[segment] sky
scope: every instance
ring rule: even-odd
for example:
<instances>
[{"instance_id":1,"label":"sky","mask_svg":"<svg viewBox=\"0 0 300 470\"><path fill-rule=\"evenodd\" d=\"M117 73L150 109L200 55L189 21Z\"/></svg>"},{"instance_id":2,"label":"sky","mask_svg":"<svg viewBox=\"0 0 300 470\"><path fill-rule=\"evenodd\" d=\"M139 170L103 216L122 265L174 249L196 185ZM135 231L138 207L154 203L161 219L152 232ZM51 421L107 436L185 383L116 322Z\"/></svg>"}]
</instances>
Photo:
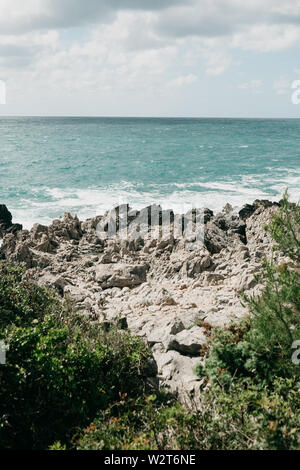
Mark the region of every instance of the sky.
<instances>
[{"instance_id":1,"label":"sky","mask_svg":"<svg viewBox=\"0 0 300 470\"><path fill-rule=\"evenodd\" d=\"M300 0L131 0L0 0L0 81L6 85L6 104L0 104L0 115L101 116L264 117L285 117L300 118L300 28Z\"/></svg>"}]
</instances>

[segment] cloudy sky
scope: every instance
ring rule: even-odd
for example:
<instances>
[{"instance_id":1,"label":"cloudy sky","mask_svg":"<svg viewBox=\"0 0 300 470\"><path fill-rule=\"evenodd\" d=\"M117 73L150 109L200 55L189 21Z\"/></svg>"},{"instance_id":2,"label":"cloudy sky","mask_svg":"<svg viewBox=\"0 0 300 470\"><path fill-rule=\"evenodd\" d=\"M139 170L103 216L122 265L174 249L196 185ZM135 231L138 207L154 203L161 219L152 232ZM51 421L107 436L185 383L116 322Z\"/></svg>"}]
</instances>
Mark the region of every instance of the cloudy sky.
<instances>
[{"instance_id":1,"label":"cloudy sky","mask_svg":"<svg viewBox=\"0 0 300 470\"><path fill-rule=\"evenodd\" d=\"M119 116L300 117L300 106L292 103L292 82L300 78L300 0L150 0L0 0L0 80L6 81L7 105L0 105L0 115L80 115Z\"/></svg>"}]
</instances>

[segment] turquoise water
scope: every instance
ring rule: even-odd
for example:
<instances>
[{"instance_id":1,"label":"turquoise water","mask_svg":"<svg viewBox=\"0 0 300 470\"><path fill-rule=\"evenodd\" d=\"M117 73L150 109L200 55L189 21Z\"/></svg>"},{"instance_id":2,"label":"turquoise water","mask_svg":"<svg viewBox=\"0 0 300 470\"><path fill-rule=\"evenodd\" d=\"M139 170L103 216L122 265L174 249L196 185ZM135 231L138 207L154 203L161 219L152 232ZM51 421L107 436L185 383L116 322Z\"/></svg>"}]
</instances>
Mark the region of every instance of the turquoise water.
<instances>
[{"instance_id":1,"label":"turquoise water","mask_svg":"<svg viewBox=\"0 0 300 470\"><path fill-rule=\"evenodd\" d=\"M197 119L123 118L0 118L0 203L5 203L13 213L14 219L28 227L34 222L47 223L67 211L78 214L82 218L93 216L126 201L138 208L154 202L160 203L163 207L183 211L193 207L207 206L215 210L220 209L228 202L238 207L257 198L278 199L287 186L294 200L299 200L300 193L300 120Z\"/></svg>"}]
</instances>

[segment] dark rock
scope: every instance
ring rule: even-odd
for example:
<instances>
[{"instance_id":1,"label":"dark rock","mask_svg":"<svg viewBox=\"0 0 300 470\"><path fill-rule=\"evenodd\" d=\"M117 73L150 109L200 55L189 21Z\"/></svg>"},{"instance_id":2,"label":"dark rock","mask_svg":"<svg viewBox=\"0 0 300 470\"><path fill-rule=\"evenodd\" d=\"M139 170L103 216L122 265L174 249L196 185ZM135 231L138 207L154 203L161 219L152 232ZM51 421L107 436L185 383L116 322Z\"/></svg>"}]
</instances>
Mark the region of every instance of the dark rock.
<instances>
[{"instance_id":1,"label":"dark rock","mask_svg":"<svg viewBox=\"0 0 300 470\"><path fill-rule=\"evenodd\" d=\"M0 205L0 223L4 228L5 229L9 228L12 224L12 215L5 205Z\"/></svg>"},{"instance_id":2,"label":"dark rock","mask_svg":"<svg viewBox=\"0 0 300 470\"><path fill-rule=\"evenodd\" d=\"M246 204L239 212L239 217L243 220L245 221L247 219L254 213L257 208L257 206Z\"/></svg>"},{"instance_id":3,"label":"dark rock","mask_svg":"<svg viewBox=\"0 0 300 470\"><path fill-rule=\"evenodd\" d=\"M18 232L23 230L23 226L20 224L12 224L6 231L6 233L10 233L15 234Z\"/></svg>"},{"instance_id":4,"label":"dark rock","mask_svg":"<svg viewBox=\"0 0 300 470\"><path fill-rule=\"evenodd\" d=\"M220 251L228 246L229 242L227 234L216 225L212 222L209 222L206 226L204 237L204 244L207 249L211 254L215 254L220 253Z\"/></svg>"},{"instance_id":5,"label":"dark rock","mask_svg":"<svg viewBox=\"0 0 300 470\"><path fill-rule=\"evenodd\" d=\"M262 208L267 208L275 206L279 206L280 204L276 202L272 202L268 200L255 200L253 204L256 208L260 206L264 207Z\"/></svg>"},{"instance_id":6,"label":"dark rock","mask_svg":"<svg viewBox=\"0 0 300 470\"><path fill-rule=\"evenodd\" d=\"M205 224L209 222L213 217L214 215L213 211L207 208L205 208L204 211L204 222Z\"/></svg>"}]
</instances>

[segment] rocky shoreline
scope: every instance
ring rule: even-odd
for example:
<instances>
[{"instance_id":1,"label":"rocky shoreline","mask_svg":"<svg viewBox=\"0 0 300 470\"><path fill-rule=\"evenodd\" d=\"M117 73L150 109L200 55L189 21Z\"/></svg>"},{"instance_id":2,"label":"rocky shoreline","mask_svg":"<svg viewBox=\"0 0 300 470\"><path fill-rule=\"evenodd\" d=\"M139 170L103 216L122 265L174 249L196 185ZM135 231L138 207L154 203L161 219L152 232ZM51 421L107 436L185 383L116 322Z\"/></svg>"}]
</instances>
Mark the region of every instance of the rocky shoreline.
<instances>
[{"instance_id":1,"label":"rocky shoreline","mask_svg":"<svg viewBox=\"0 0 300 470\"><path fill-rule=\"evenodd\" d=\"M261 269L263 258L272 254L272 240L264 228L280 204L262 200L245 206L237 215L228 204L221 213L215 215L208 209L191 211L185 215L191 226L195 225L198 215L202 217L204 231L201 245L191 247L192 238L184 232L177 239L175 226L179 219L172 211L164 211L158 206L146 208L142 211L133 211L127 206L122 206L101 216L82 221L68 213L61 219L54 220L49 227L36 223L30 231L23 230L21 225L12 223L12 215L4 205L0 205L0 238L2 242L0 250L0 259L26 263L28 277L40 285L54 287L61 297L70 297L79 311L93 321L102 321L107 329L113 324L118 324L120 329L129 328L133 334L145 339L152 351L155 362L149 374L155 384L158 377L160 385L178 393L181 398L195 395L201 384L194 372L195 365L201 362L207 343L207 331L214 326L227 326L230 322L247 314L247 308L241 304L241 293L256 294L261 288L254 277ZM106 233L112 219L115 223L115 235L102 238L99 232L99 224ZM163 229L165 215L169 215L170 229L167 234ZM126 226L122 225L120 215L122 211L126 213ZM126 237L120 235L126 228Z\"/></svg>"}]
</instances>

